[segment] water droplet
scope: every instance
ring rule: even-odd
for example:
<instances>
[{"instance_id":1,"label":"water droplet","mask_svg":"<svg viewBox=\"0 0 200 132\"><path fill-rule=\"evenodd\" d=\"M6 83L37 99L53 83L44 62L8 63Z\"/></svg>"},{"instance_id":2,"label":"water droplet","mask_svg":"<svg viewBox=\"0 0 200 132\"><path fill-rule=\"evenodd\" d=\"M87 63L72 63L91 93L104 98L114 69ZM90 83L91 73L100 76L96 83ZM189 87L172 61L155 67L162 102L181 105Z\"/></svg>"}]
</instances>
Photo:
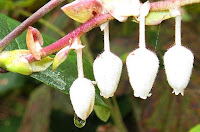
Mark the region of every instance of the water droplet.
<instances>
[{"instance_id":1,"label":"water droplet","mask_svg":"<svg viewBox=\"0 0 200 132\"><path fill-rule=\"evenodd\" d=\"M83 120L80 118L75 114L74 115L74 123L76 127L81 128L85 126L86 122L87 121Z\"/></svg>"}]
</instances>

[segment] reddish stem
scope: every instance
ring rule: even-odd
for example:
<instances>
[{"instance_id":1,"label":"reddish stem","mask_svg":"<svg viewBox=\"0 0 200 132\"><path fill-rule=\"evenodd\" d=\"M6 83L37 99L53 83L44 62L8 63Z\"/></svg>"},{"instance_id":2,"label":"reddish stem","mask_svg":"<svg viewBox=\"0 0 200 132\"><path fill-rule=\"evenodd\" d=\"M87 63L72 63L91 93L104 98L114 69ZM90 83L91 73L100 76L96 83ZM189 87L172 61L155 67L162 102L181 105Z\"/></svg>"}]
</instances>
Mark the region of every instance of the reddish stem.
<instances>
[{"instance_id":1,"label":"reddish stem","mask_svg":"<svg viewBox=\"0 0 200 132\"><path fill-rule=\"evenodd\" d=\"M43 58L44 57L51 54L56 52L63 48L72 43L75 38L79 37L85 33L89 31L95 27L100 25L112 19L115 19L109 14L103 14L99 15L99 14L94 17L67 35L59 40L48 46L43 48L40 52L40 54ZM151 4L151 8L150 11L158 11L167 10L179 7L179 6L183 6L196 3L200 3L200 0L167 0L165 1L152 2ZM29 55L25 58L30 62L36 61L35 60L32 55ZM1 44L0 42L0 46L1 48ZM58 0L61 1L63 0Z\"/></svg>"},{"instance_id":2,"label":"reddish stem","mask_svg":"<svg viewBox=\"0 0 200 132\"><path fill-rule=\"evenodd\" d=\"M43 58L44 57L51 54L56 52L65 47L71 44L75 38L82 36L85 32L86 33L95 27L100 25L114 18L108 13L106 14L97 15L88 21L77 28L73 31L68 34L59 40L48 46L43 48L40 52L40 54ZM35 60L32 55L29 55L25 58L30 62L36 61Z\"/></svg>"}]
</instances>

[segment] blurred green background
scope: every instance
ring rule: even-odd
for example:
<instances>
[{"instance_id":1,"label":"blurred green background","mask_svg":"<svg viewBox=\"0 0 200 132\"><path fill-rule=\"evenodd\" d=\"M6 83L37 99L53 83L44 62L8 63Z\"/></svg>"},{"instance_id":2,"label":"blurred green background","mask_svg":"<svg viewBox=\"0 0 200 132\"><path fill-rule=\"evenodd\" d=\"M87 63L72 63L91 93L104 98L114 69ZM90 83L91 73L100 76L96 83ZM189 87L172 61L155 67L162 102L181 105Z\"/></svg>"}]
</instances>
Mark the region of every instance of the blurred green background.
<instances>
[{"instance_id":1,"label":"blurred green background","mask_svg":"<svg viewBox=\"0 0 200 132\"><path fill-rule=\"evenodd\" d=\"M134 22L129 18L124 24L114 20L110 22L110 30L111 50L123 60L124 64L122 76L116 93L116 97L124 122L129 132L185 132L190 130L193 132L200 132L199 125L192 130L190 129L200 123L200 44L200 18L200 4L194 4L183 8L184 10L182 26L182 44L190 49L194 53L195 61L192 76L189 84L185 91L185 96L171 94L172 90L167 82L163 67L163 55L168 48L174 44L174 18L167 20L156 26L146 26L146 40L148 48L157 53L160 60L160 67L159 72L152 90L152 96L146 100L142 100L133 96L133 92L128 80L127 71L125 65L126 56L130 52L138 47L138 24ZM80 129L76 128L73 123L73 119L74 113L70 101L69 96L62 93L30 77L12 73L0 74L0 132L69 132L76 132L80 131L85 132L120 132L114 124L112 117L106 122L101 121L93 112L87 120L86 126ZM55 39L59 39L76 28L79 24L65 15L59 8L71 1L66 1L46 15L32 26L36 28L42 33ZM23 21L49 0L0 0L0 13L4 14L12 18L21 22ZM83 44L87 46L84 50L84 56L92 63L94 58L103 51L103 34L99 28L95 28L82 37Z\"/></svg>"}]
</instances>

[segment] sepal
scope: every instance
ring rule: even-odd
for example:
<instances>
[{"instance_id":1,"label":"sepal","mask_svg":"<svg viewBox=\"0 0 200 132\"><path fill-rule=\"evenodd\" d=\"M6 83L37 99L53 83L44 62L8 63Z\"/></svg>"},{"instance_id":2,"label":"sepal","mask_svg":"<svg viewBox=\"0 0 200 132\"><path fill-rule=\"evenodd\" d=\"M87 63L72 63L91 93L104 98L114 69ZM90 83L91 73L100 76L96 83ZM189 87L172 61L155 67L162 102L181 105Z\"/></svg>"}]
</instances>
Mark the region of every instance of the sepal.
<instances>
[{"instance_id":1,"label":"sepal","mask_svg":"<svg viewBox=\"0 0 200 132\"><path fill-rule=\"evenodd\" d=\"M29 27L27 32L26 39L27 46L30 52L36 60L41 60L41 56L39 51L42 49L43 41L42 35L40 33L36 28L30 27Z\"/></svg>"},{"instance_id":2,"label":"sepal","mask_svg":"<svg viewBox=\"0 0 200 132\"><path fill-rule=\"evenodd\" d=\"M66 46L66 47L60 50L56 55L53 62L53 70L55 70L61 63L65 61L70 50L70 46Z\"/></svg>"}]
</instances>

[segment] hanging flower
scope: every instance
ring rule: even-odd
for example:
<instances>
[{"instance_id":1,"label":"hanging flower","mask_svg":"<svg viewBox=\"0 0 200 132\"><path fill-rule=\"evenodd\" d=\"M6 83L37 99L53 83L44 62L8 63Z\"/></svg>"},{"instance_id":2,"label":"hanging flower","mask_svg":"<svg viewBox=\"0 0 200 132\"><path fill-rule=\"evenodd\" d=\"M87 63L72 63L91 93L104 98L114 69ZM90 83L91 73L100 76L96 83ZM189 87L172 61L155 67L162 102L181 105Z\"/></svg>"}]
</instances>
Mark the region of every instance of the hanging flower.
<instances>
[{"instance_id":1,"label":"hanging flower","mask_svg":"<svg viewBox=\"0 0 200 132\"><path fill-rule=\"evenodd\" d=\"M147 99L146 98L151 96L151 94L150 92L156 77L158 70L159 65L159 61L155 53L145 48L140 48L135 50L129 54L126 60L126 62L129 78L130 83L134 91L134 95L135 97L139 97L143 99Z\"/></svg>"},{"instance_id":2,"label":"hanging flower","mask_svg":"<svg viewBox=\"0 0 200 132\"><path fill-rule=\"evenodd\" d=\"M99 27L104 31L104 52L97 57L94 62L93 65L94 76L97 83L98 87L100 90L100 95L107 99L108 98L114 96L114 94L117 88L120 78L122 70L122 66L123 64L120 58L110 52L109 32L109 26L108 22L103 24Z\"/></svg>"},{"instance_id":3,"label":"hanging flower","mask_svg":"<svg viewBox=\"0 0 200 132\"><path fill-rule=\"evenodd\" d=\"M120 78L122 70L122 63L121 59L112 53L108 51L104 51L103 53L98 56L95 60L93 64L93 68L95 79L99 88L101 93L100 93L104 98L108 98L113 96L117 88Z\"/></svg>"},{"instance_id":4,"label":"hanging flower","mask_svg":"<svg viewBox=\"0 0 200 132\"><path fill-rule=\"evenodd\" d=\"M143 99L147 99L146 98L151 96L151 94L150 92L156 77L158 71L159 65L159 61L155 53L147 49L146 50L145 35L145 17L148 13L150 8L150 4L149 2L145 2L141 7L140 14L140 29L139 44L139 48L135 50L129 54L126 60L127 69L130 83L134 91L134 95L135 97L139 97Z\"/></svg>"},{"instance_id":5,"label":"hanging flower","mask_svg":"<svg viewBox=\"0 0 200 132\"><path fill-rule=\"evenodd\" d=\"M71 87L70 88L70 97L73 108L77 116L83 120L86 120L90 114L93 110L95 97L95 89L92 83L89 79L85 78L77 78L73 83Z\"/></svg>"},{"instance_id":6,"label":"hanging flower","mask_svg":"<svg viewBox=\"0 0 200 132\"><path fill-rule=\"evenodd\" d=\"M170 10L172 16L175 16L176 23L175 28L175 44L173 47L169 48L167 52L164 55L164 63L167 80L169 84L173 89L173 94L174 92L177 96L180 92L183 96L184 94L184 90L187 86L191 75L194 61L194 57L192 52L188 49L181 45L181 13L179 9Z\"/></svg>"},{"instance_id":7,"label":"hanging flower","mask_svg":"<svg viewBox=\"0 0 200 132\"><path fill-rule=\"evenodd\" d=\"M168 82L169 84L173 89L173 94L174 92L177 96L180 92L183 96L184 94L184 90L187 86L190 79L191 74L193 66L194 58L194 57L191 51L184 47L175 45L175 46L172 47L165 53L164 58L164 62L165 70L167 77Z\"/></svg>"}]
</instances>

